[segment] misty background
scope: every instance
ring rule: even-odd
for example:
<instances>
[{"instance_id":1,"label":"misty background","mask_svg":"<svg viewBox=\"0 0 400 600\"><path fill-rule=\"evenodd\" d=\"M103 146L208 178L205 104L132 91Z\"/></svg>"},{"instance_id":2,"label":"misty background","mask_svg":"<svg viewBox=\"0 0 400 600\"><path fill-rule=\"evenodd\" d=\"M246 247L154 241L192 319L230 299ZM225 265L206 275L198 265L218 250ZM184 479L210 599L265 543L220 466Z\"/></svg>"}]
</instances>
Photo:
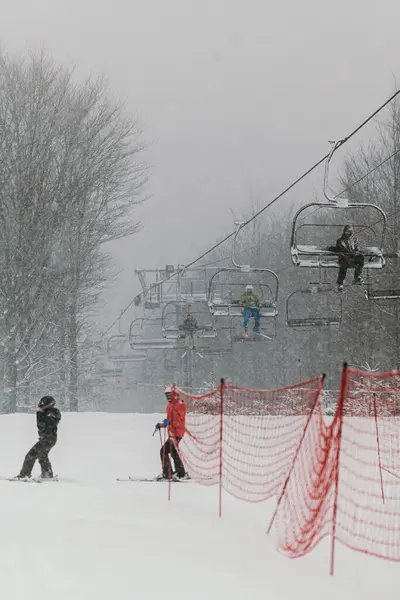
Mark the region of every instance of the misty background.
<instances>
[{"instance_id":1,"label":"misty background","mask_svg":"<svg viewBox=\"0 0 400 600\"><path fill-rule=\"evenodd\" d=\"M168 0L114 0L23 0L17 3L4 0L1 4L0 36L4 49L11 52L24 52L44 46L56 60L67 65L75 65L79 77L104 73L109 77L111 90L120 98L125 98L130 112L138 116L149 148L148 157L153 167L148 192L154 196L136 213L144 225L142 232L112 246L111 251L120 274L117 284L108 292L108 306L102 313L105 326L140 288L132 274L133 269L187 262L233 227L229 208L238 209L247 205L252 194L267 202L299 173L326 151L328 138L342 136L391 92L400 66L398 28L399 7L396 1L338 1L334 3L311 1L278 3L265 0Z\"/></svg>"},{"instance_id":2,"label":"misty background","mask_svg":"<svg viewBox=\"0 0 400 600\"><path fill-rule=\"evenodd\" d=\"M67 67L75 66L76 81L103 74L109 79L109 89L116 99L125 99L127 113L138 118L147 147L145 154L152 175L143 193L146 202L135 209L133 218L142 222L141 232L106 245L118 274L113 284L104 293L105 306L95 315L99 328L106 329L141 289L133 270L187 263L233 229L232 214L250 216L253 210L271 200L276 194L329 150L328 139L345 136L393 91L400 68L398 28L400 9L396 2L357 1L328 3L313 1L277 3L263 1L209 0L133 1L39 1L1 4L0 39L5 52L26 54L43 46L54 60ZM273 218L286 217L291 209L321 196L322 168L274 207ZM338 174L347 155L364 143L377 138L376 121L364 129L334 160ZM126 313L122 325L126 330L135 313ZM271 227L269 216L261 217L261 229ZM296 370L288 378L297 379Z\"/></svg>"}]
</instances>

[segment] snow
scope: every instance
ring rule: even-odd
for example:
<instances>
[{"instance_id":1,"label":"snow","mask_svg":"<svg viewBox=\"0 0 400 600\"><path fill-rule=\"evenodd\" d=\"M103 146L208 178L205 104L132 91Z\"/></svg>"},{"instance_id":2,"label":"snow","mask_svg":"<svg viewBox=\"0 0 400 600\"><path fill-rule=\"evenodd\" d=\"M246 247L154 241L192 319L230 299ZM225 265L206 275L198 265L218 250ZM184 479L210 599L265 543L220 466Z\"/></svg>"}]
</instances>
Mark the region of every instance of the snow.
<instances>
[{"instance_id":1,"label":"snow","mask_svg":"<svg viewBox=\"0 0 400 600\"><path fill-rule=\"evenodd\" d=\"M400 581L400 566L356 553L338 545L335 577L329 577L329 539L325 541L307 557L292 562L274 550L274 538L265 533L274 506L273 502L254 505L238 501L225 494L223 501L223 519L217 518L218 490L189 483L172 485L170 503L167 497L169 484L116 482L118 476L151 476L159 472L159 439L151 435L161 415L82 413L64 415L60 426L59 441L51 456L54 469L60 476L59 483L31 484L0 481L2 514L0 545L0 597L6 600L99 600L196 599L307 600L369 600L397 598ZM0 416L0 438L3 444L0 459L0 476L12 476L18 472L25 453L36 440L34 415L17 415Z\"/></svg>"}]
</instances>

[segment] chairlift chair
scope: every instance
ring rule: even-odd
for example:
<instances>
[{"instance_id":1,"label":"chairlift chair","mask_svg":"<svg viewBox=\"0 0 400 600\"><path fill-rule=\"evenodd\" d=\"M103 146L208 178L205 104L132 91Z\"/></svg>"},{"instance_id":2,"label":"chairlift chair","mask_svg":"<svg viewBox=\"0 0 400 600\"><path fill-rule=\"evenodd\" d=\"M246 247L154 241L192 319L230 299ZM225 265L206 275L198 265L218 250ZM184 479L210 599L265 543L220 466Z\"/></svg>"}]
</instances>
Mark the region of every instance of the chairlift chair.
<instances>
[{"instance_id":1,"label":"chairlift chair","mask_svg":"<svg viewBox=\"0 0 400 600\"><path fill-rule=\"evenodd\" d=\"M193 333L200 339L213 339L217 337L217 330L208 309L208 304L204 301L194 303L194 311L192 305L184 301L170 302L165 305L162 312L161 323L162 334L164 338L176 340L185 338L187 334L184 330L182 323L187 314L191 313L198 323L198 329ZM200 309L203 306L204 310Z\"/></svg>"},{"instance_id":2,"label":"chairlift chair","mask_svg":"<svg viewBox=\"0 0 400 600\"><path fill-rule=\"evenodd\" d=\"M291 237L291 256L293 264L298 267L319 268L339 268L339 254L334 248L336 240L341 234L344 227L352 223L356 235L361 233L376 243L360 246L359 251L365 256L364 269L381 269L386 265L383 250L383 245L386 228L386 216L383 210L373 204L340 202L335 204L321 203L311 203L299 209L294 218ZM341 212L343 216L340 223L299 223L300 219L307 218L307 211L311 214L325 209L329 211ZM379 216L378 223L381 223L380 231L376 232L372 227L361 223L355 223L355 218L350 216L359 210L369 210ZM302 234L308 239L313 236L320 238L320 231L331 231L331 236L323 235L326 242L317 244L299 243ZM348 220L344 215L346 211L353 211L347 212L349 216Z\"/></svg>"},{"instance_id":3,"label":"chairlift chair","mask_svg":"<svg viewBox=\"0 0 400 600\"><path fill-rule=\"evenodd\" d=\"M129 341L130 345L133 350L166 350L175 348L174 340L168 340L163 337L146 337L144 327L145 323L156 324L158 327L161 323L161 319L152 319L138 318L131 322L129 329Z\"/></svg>"},{"instance_id":4,"label":"chairlift chair","mask_svg":"<svg viewBox=\"0 0 400 600\"><path fill-rule=\"evenodd\" d=\"M380 301L387 300L400 300L400 289L378 289L374 290L367 286L365 294L368 300Z\"/></svg>"},{"instance_id":5,"label":"chairlift chair","mask_svg":"<svg viewBox=\"0 0 400 600\"><path fill-rule=\"evenodd\" d=\"M175 268L171 265L167 265L164 269L135 270L135 274L138 276L142 289L144 301L143 305L145 309L152 310L160 308L164 302L179 299L179 278L174 274Z\"/></svg>"},{"instance_id":6,"label":"chairlift chair","mask_svg":"<svg viewBox=\"0 0 400 600\"><path fill-rule=\"evenodd\" d=\"M107 355L108 359L114 362L124 362L137 363L144 362L148 355L143 351L139 352L134 351L140 349L130 347L128 335L122 334L118 334L109 337L107 341Z\"/></svg>"},{"instance_id":7,"label":"chairlift chair","mask_svg":"<svg viewBox=\"0 0 400 600\"><path fill-rule=\"evenodd\" d=\"M332 142L332 147L325 164L323 192L328 203L311 203L301 208L294 217L291 236L291 256L293 264L299 267L324 268L339 268L339 255L334 246L339 232L337 228L334 235L320 235L321 232L334 227L343 229L347 225L353 225L356 234L363 234L359 250L365 257L364 269L380 269L386 265L383 253L383 246L386 228L386 215L380 207L369 203L351 203L345 198L331 196L329 192L329 173L330 163L334 153L342 144L343 140ZM341 222L329 223L324 222L299 224L301 219L309 219L311 215L325 209L332 217L339 216ZM379 224L378 231L374 230L370 223L365 223L367 213L375 216L372 220L374 226ZM304 235L306 243L302 243L300 234ZM317 238L317 243L309 238Z\"/></svg>"},{"instance_id":8,"label":"chairlift chair","mask_svg":"<svg viewBox=\"0 0 400 600\"><path fill-rule=\"evenodd\" d=\"M207 302L208 296L209 277L219 269L216 267L199 267L189 268L188 269L184 268L179 274L179 290L180 300L189 304L192 304L200 302Z\"/></svg>"},{"instance_id":9,"label":"chairlift chair","mask_svg":"<svg viewBox=\"0 0 400 600\"><path fill-rule=\"evenodd\" d=\"M249 335L248 339L254 341L264 341L268 339L274 339L276 335L277 302L279 287L279 281L277 276L272 270L261 268L224 268L215 273L210 281L208 302L210 313L221 322L221 328L229 331L232 341L243 341L243 333L238 333L239 319L243 320L243 308L239 304L239 298L246 286L252 284L255 293L260 299L260 314L261 324L260 331L261 335Z\"/></svg>"},{"instance_id":10,"label":"chairlift chair","mask_svg":"<svg viewBox=\"0 0 400 600\"><path fill-rule=\"evenodd\" d=\"M216 317L228 317L230 318L243 316L243 308L239 306L238 300L233 297L238 296L247 285L251 285L255 288L255 292L260 298L260 317L269 318L276 318L278 314L276 305L278 296L279 286L279 281L277 275L272 271L268 269L258 268L253 268L245 271L235 268L223 268L216 272L210 280L209 286L208 305L211 314ZM271 276L272 284L266 281L266 276ZM221 279L221 274L227 274L227 278Z\"/></svg>"},{"instance_id":11,"label":"chairlift chair","mask_svg":"<svg viewBox=\"0 0 400 600\"><path fill-rule=\"evenodd\" d=\"M400 282L397 260L396 260L393 266L395 267L390 273L386 272L384 276L379 276L377 281L373 282L372 278L368 275L365 293L367 300L372 301L395 301L400 299L400 290L399 286ZM398 253L390 255L387 255L388 257L398 259Z\"/></svg>"},{"instance_id":12,"label":"chairlift chair","mask_svg":"<svg viewBox=\"0 0 400 600\"><path fill-rule=\"evenodd\" d=\"M287 297L286 304L286 323L288 327L295 328L320 327L339 327L342 321L343 307L343 302L342 295L331 287L311 284L309 288L294 291ZM320 305L321 298L325 296L327 307L326 314L319 314L319 306L312 306L309 300L311 295L318 299L317 305ZM305 316L301 311L297 312L296 300L308 309L308 313L314 314Z\"/></svg>"}]
</instances>

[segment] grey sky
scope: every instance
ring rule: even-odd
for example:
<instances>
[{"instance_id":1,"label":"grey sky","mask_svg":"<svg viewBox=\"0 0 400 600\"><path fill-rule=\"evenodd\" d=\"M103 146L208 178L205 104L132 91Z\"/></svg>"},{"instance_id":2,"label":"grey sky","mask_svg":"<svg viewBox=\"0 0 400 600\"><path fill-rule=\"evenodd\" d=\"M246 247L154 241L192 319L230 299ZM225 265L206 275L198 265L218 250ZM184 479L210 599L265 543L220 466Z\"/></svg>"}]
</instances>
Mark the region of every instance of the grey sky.
<instances>
[{"instance_id":1,"label":"grey sky","mask_svg":"<svg viewBox=\"0 0 400 600\"><path fill-rule=\"evenodd\" d=\"M168 262L186 262L233 227L229 208L245 207L251 190L259 197L268 200L327 149L327 138L345 134L392 92L394 76L400 73L399 0L336 0L332 2L317 0L123 0L1 0L0 38L6 50L22 51L37 47L43 43L55 58L65 63L77 63L79 74L106 73L117 96L127 98L129 109L140 117L147 141L152 142L148 159L154 166L149 190L155 197L137 212L145 225L141 233L114 246L113 251L118 268L123 270L117 286L109 295L111 304L105 318L112 319L138 289L132 274L134 267L162 266Z\"/></svg>"}]
</instances>

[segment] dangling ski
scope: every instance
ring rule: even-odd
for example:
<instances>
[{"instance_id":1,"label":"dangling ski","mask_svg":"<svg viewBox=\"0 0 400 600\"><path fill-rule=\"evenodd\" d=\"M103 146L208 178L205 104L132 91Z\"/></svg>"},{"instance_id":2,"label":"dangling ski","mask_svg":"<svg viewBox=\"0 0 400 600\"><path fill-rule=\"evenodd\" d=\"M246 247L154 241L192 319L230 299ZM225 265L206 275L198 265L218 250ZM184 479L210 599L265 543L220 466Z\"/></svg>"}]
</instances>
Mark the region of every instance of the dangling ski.
<instances>
[{"instance_id":1,"label":"dangling ski","mask_svg":"<svg viewBox=\"0 0 400 600\"><path fill-rule=\"evenodd\" d=\"M265 338L269 340L272 340L272 337L269 336L260 332L259 330L258 332L254 332L256 336L257 335L261 335L260 336Z\"/></svg>"}]
</instances>

